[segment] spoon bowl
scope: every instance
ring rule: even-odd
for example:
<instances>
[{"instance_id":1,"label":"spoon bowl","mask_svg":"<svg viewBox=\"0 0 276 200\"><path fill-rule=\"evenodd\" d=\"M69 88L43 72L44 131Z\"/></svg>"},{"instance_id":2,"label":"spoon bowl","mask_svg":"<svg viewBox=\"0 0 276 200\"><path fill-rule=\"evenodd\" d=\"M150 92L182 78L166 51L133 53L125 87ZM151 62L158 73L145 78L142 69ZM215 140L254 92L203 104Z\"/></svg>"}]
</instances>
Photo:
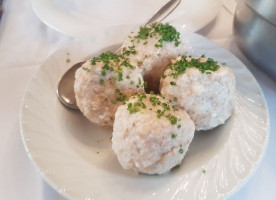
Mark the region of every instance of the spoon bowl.
<instances>
[{"instance_id":1,"label":"spoon bowl","mask_svg":"<svg viewBox=\"0 0 276 200\"><path fill-rule=\"evenodd\" d=\"M67 107L74 109L79 109L77 105L75 96L74 89L75 73L78 68L80 68L85 61L81 62L80 62L74 65L65 72L61 78L58 85L57 91L57 95L60 101Z\"/></svg>"}]
</instances>

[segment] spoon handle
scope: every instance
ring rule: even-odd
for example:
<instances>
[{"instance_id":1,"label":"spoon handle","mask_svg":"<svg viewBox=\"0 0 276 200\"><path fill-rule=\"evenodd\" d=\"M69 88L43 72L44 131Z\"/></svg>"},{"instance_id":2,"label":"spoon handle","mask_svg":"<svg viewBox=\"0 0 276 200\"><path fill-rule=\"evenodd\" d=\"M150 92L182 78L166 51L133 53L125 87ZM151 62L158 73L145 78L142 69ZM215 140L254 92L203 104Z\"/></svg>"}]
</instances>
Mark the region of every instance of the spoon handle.
<instances>
[{"instance_id":1,"label":"spoon handle","mask_svg":"<svg viewBox=\"0 0 276 200\"><path fill-rule=\"evenodd\" d=\"M144 25L151 24L149 23L159 22L161 21L166 17L178 6L181 1L182 0L172 0L167 3L154 14Z\"/></svg>"}]
</instances>

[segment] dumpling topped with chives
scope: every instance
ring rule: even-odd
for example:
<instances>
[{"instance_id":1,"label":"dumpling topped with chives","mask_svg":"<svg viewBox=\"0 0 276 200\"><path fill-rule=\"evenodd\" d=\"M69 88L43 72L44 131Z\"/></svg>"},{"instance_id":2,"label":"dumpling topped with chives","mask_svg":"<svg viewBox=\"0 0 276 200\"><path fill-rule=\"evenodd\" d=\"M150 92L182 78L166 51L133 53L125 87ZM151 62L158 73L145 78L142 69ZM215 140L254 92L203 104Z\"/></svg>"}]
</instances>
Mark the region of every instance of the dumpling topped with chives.
<instances>
[{"instance_id":1,"label":"dumpling topped with chives","mask_svg":"<svg viewBox=\"0 0 276 200\"><path fill-rule=\"evenodd\" d=\"M110 52L106 52L84 63L76 72L75 77L74 90L78 107L85 117L86 117L92 122L105 127L112 127L115 113L119 105L123 104L128 98L130 96L144 91L144 81L139 69L135 65L130 64L129 59L125 58L121 55L117 55Z\"/></svg>"},{"instance_id":2,"label":"dumpling topped with chives","mask_svg":"<svg viewBox=\"0 0 276 200\"><path fill-rule=\"evenodd\" d=\"M226 120L230 117L234 107L235 97L235 78L232 70L228 67L219 65L218 63L211 58L206 59L204 55L200 58L195 58L183 56L178 58L173 64L168 67L160 81L160 88L161 94L175 103L180 109L185 109L195 124L196 130L206 130L211 129L221 124L224 124Z\"/></svg>"},{"instance_id":3,"label":"dumpling topped with chives","mask_svg":"<svg viewBox=\"0 0 276 200\"><path fill-rule=\"evenodd\" d=\"M144 79L148 86L149 90L153 90L157 92L159 88L160 79L164 71L169 64L171 64L171 59L181 56L185 54L184 46L181 40L180 32L177 31L176 28L168 24L156 23L144 26L141 26L137 32L132 32L124 42L123 45L123 50L122 50L134 65L141 69Z\"/></svg>"},{"instance_id":4,"label":"dumpling topped with chives","mask_svg":"<svg viewBox=\"0 0 276 200\"><path fill-rule=\"evenodd\" d=\"M119 107L116 113L113 130L112 143L112 148L116 155L120 163L124 169L131 169L137 172L149 174L161 174L167 172L176 165L180 164L194 136L195 127L193 122L188 115L185 110L181 110L172 105L160 95L140 93L131 97L130 97L126 104Z\"/></svg>"}]
</instances>

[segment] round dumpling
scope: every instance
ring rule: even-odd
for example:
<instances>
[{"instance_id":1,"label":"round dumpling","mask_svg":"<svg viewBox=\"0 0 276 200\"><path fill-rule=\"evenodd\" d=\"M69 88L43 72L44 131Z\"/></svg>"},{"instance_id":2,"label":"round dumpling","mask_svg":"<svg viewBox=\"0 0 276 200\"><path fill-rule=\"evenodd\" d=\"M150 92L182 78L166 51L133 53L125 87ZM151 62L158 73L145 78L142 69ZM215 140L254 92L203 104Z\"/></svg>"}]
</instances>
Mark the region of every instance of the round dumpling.
<instances>
[{"instance_id":1,"label":"round dumpling","mask_svg":"<svg viewBox=\"0 0 276 200\"><path fill-rule=\"evenodd\" d=\"M84 63L76 72L75 77L74 90L78 107L85 117L86 117L92 122L105 127L112 127L115 113L119 105L125 102L129 96L144 91L144 84L141 71L134 66L130 64L128 60L123 58L123 56L116 55L110 52L107 52Z\"/></svg>"},{"instance_id":2,"label":"round dumpling","mask_svg":"<svg viewBox=\"0 0 276 200\"><path fill-rule=\"evenodd\" d=\"M170 105L163 97L152 94L139 93L128 100L125 105L119 106L115 116L115 120L113 128L112 147L121 165L125 169L131 169L137 172L149 174L161 174L167 172L176 165L180 164L194 136L195 127L193 122L184 110L179 110L175 107Z\"/></svg>"},{"instance_id":3,"label":"round dumpling","mask_svg":"<svg viewBox=\"0 0 276 200\"><path fill-rule=\"evenodd\" d=\"M221 124L224 124L226 120L230 117L234 107L235 97L235 78L232 70L228 67L220 66L212 58L205 59L203 55L201 58L188 58L184 56L179 58L170 66L166 70L163 77L160 82L160 90L162 95L176 104L180 108L185 109L195 124L196 130L206 130L211 129Z\"/></svg>"},{"instance_id":4,"label":"round dumpling","mask_svg":"<svg viewBox=\"0 0 276 200\"><path fill-rule=\"evenodd\" d=\"M128 57L133 65L137 66L142 69L142 73L144 80L147 84L149 88L149 92L151 90L158 92L159 89L160 79L164 71L169 64L171 64L171 59L184 55L185 53L184 45L181 41L180 34L174 27L168 24L154 23L146 26L141 26L138 32L132 32L124 42L123 45L123 53L127 54Z\"/></svg>"}]
</instances>

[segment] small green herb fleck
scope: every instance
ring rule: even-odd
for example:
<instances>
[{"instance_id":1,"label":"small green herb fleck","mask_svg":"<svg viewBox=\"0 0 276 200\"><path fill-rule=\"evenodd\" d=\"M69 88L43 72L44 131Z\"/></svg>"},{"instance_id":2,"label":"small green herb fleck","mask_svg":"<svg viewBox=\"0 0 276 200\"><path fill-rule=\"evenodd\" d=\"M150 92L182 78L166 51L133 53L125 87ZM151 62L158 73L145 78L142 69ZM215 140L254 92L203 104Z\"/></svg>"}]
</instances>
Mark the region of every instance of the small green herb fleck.
<instances>
[{"instance_id":1,"label":"small green herb fleck","mask_svg":"<svg viewBox=\"0 0 276 200\"><path fill-rule=\"evenodd\" d=\"M127 110L129 110L130 114L132 114L140 111L139 106L140 105L136 104L128 103L128 107Z\"/></svg>"},{"instance_id":2,"label":"small green herb fleck","mask_svg":"<svg viewBox=\"0 0 276 200\"><path fill-rule=\"evenodd\" d=\"M122 57L124 57L124 58L132 54L133 55L135 55L137 53L135 47L135 45L131 46L127 47L129 48L124 48L122 52ZM129 62L128 63L130 66Z\"/></svg>"},{"instance_id":3,"label":"small green herb fleck","mask_svg":"<svg viewBox=\"0 0 276 200\"><path fill-rule=\"evenodd\" d=\"M66 59L66 62L69 63L70 61L70 59Z\"/></svg>"},{"instance_id":4,"label":"small green herb fleck","mask_svg":"<svg viewBox=\"0 0 276 200\"><path fill-rule=\"evenodd\" d=\"M183 147L180 147L179 152L181 154L185 151L181 148Z\"/></svg>"},{"instance_id":5,"label":"small green herb fleck","mask_svg":"<svg viewBox=\"0 0 276 200\"><path fill-rule=\"evenodd\" d=\"M104 80L102 79L100 79L99 83L100 85L104 85Z\"/></svg>"},{"instance_id":6,"label":"small green herb fleck","mask_svg":"<svg viewBox=\"0 0 276 200\"><path fill-rule=\"evenodd\" d=\"M176 82L172 81L171 80L170 85L175 86L176 84Z\"/></svg>"},{"instance_id":7,"label":"small green herb fleck","mask_svg":"<svg viewBox=\"0 0 276 200\"><path fill-rule=\"evenodd\" d=\"M178 120L176 117L176 116L169 114L165 117L169 119L172 125L176 124Z\"/></svg>"},{"instance_id":8,"label":"small green herb fleck","mask_svg":"<svg viewBox=\"0 0 276 200\"><path fill-rule=\"evenodd\" d=\"M206 171L205 168L204 170L203 168L202 173L204 173L205 175Z\"/></svg>"},{"instance_id":9,"label":"small green herb fleck","mask_svg":"<svg viewBox=\"0 0 276 200\"><path fill-rule=\"evenodd\" d=\"M177 97L174 97L173 100L175 103L177 101Z\"/></svg>"},{"instance_id":10,"label":"small green herb fleck","mask_svg":"<svg viewBox=\"0 0 276 200\"><path fill-rule=\"evenodd\" d=\"M142 85L141 84L142 82L140 78L138 78L138 84Z\"/></svg>"},{"instance_id":11,"label":"small green herb fleck","mask_svg":"<svg viewBox=\"0 0 276 200\"><path fill-rule=\"evenodd\" d=\"M179 164L175 166L171 169L173 170L177 170L176 169L180 168L181 165Z\"/></svg>"},{"instance_id":12,"label":"small green herb fleck","mask_svg":"<svg viewBox=\"0 0 276 200\"><path fill-rule=\"evenodd\" d=\"M85 67L82 68L82 69L88 72L90 72L90 69Z\"/></svg>"},{"instance_id":13,"label":"small green herb fleck","mask_svg":"<svg viewBox=\"0 0 276 200\"><path fill-rule=\"evenodd\" d=\"M177 134L172 134L171 138L172 136L172 139L175 139L177 136Z\"/></svg>"},{"instance_id":14,"label":"small green herb fleck","mask_svg":"<svg viewBox=\"0 0 276 200\"><path fill-rule=\"evenodd\" d=\"M145 90L148 86L147 87L147 82L145 80L144 85Z\"/></svg>"}]
</instances>

